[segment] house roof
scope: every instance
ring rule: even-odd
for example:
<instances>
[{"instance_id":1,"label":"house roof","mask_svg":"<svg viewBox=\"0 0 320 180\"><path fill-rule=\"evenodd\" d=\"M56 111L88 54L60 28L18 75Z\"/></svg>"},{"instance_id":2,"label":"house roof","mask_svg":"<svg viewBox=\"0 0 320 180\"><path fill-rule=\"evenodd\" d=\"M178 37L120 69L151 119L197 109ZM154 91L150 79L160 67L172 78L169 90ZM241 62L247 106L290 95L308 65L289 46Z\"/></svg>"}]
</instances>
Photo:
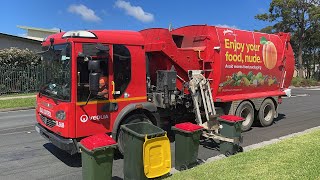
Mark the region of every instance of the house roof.
<instances>
[{"instance_id":1,"label":"house roof","mask_svg":"<svg viewBox=\"0 0 320 180\"><path fill-rule=\"evenodd\" d=\"M18 39L30 41L37 42L43 42L41 40L37 40L24 37L22 37L14 35L3 33L0 32L0 36L6 36Z\"/></svg>"},{"instance_id":2,"label":"house roof","mask_svg":"<svg viewBox=\"0 0 320 180\"><path fill-rule=\"evenodd\" d=\"M21 26L19 25L16 27L23 29L28 30L43 31L41 32L56 33L61 31L59 30L50 29L38 28L25 26Z\"/></svg>"}]
</instances>

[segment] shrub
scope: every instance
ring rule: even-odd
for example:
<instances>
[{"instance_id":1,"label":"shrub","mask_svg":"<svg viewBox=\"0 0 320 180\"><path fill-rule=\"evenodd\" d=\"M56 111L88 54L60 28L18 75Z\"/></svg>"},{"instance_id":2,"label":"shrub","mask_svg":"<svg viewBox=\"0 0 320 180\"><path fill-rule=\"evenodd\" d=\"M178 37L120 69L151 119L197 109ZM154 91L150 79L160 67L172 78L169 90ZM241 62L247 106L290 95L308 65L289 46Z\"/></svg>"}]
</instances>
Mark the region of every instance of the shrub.
<instances>
[{"instance_id":1,"label":"shrub","mask_svg":"<svg viewBox=\"0 0 320 180\"><path fill-rule=\"evenodd\" d=\"M40 63L40 56L28 49L19 49L15 47L10 47L12 48L5 49L1 49L0 52L0 62L1 66L21 67L30 66L34 66Z\"/></svg>"},{"instance_id":2,"label":"shrub","mask_svg":"<svg viewBox=\"0 0 320 180\"><path fill-rule=\"evenodd\" d=\"M296 87L300 87L300 86L304 87L309 86L316 86L320 84L319 82L313 79L307 79L299 77L294 77L291 82L291 86L292 85Z\"/></svg>"}]
</instances>

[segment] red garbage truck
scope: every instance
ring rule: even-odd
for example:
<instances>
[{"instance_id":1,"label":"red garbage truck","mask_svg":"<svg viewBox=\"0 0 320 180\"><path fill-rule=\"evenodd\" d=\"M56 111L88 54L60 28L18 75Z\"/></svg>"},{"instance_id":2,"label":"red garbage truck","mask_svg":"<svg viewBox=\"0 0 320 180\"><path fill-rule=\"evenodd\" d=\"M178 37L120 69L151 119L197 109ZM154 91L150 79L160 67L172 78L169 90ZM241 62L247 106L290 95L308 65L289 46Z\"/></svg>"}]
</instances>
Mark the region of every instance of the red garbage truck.
<instances>
[{"instance_id":1,"label":"red garbage truck","mask_svg":"<svg viewBox=\"0 0 320 180\"><path fill-rule=\"evenodd\" d=\"M218 134L214 137L219 138L219 127L214 118L222 114L233 114L243 117L242 130L248 131L256 119L263 126L270 126L278 114L278 108L283 96L290 96L291 92L288 88L292 79L294 68L294 57L291 45L289 33L266 34L229 28L204 25L193 25L171 30L160 28L145 29L139 32L129 31L96 30L88 31L72 31L55 34L48 37L44 40L42 53L43 66L46 72L45 82L41 87L37 98L36 117L37 121L36 130L44 137L60 148L72 154L79 152L78 143L82 138L99 133L108 133L118 142L120 151L122 150L122 133L119 125L143 121L151 123L161 127L166 127L181 122L189 121L202 125L209 132Z\"/></svg>"}]
</instances>

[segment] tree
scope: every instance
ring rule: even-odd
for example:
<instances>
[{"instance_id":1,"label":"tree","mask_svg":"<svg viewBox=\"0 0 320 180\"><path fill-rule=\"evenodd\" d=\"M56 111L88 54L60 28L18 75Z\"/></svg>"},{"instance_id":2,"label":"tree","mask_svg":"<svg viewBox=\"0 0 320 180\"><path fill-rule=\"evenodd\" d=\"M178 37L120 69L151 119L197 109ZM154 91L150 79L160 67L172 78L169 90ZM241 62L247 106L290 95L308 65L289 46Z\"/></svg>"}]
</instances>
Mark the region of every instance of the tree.
<instances>
[{"instance_id":1,"label":"tree","mask_svg":"<svg viewBox=\"0 0 320 180\"><path fill-rule=\"evenodd\" d=\"M319 24L319 10L320 0L274 0L270 3L269 12L267 13L259 14L255 16L256 19L264 21L275 22L273 28L277 31L292 32L294 41L293 46L295 49L298 60L299 76L303 78L303 67L302 69L304 63L303 58L303 54L304 46L306 42L306 32ZM270 28L266 30L270 30Z\"/></svg>"}]
</instances>

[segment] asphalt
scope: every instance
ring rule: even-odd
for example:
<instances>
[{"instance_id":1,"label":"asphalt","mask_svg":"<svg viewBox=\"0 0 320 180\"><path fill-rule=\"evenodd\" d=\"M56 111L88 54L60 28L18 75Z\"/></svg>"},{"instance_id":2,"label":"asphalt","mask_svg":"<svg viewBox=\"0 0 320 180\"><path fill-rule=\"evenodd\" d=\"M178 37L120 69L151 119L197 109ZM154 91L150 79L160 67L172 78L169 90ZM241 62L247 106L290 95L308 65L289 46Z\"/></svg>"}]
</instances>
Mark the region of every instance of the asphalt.
<instances>
[{"instance_id":1,"label":"asphalt","mask_svg":"<svg viewBox=\"0 0 320 180\"><path fill-rule=\"evenodd\" d=\"M35 121L34 110L19 110L21 111L0 112L0 180L33 179L81 179L81 159L80 155L71 156L52 145L35 132L34 127ZM244 139L243 146L247 146L261 142L266 141L309 129L310 128L320 126L319 115L320 117L320 88L302 89L304 88L295 88L293 91L293 97L284 99L279 109L279 116L272 126L263 128L258 126L253 127L250 131L243 133ZM210 142L203 141L199 149L199 158L205 160L220 153L216 150L216 145ZM123 159L116 159L113 165L113 179L123 179ZM172 156L174 156L174 143L171 144L172 152ZM172 161L174 167L174 158Z\"/></svg>"}]
</instances>

